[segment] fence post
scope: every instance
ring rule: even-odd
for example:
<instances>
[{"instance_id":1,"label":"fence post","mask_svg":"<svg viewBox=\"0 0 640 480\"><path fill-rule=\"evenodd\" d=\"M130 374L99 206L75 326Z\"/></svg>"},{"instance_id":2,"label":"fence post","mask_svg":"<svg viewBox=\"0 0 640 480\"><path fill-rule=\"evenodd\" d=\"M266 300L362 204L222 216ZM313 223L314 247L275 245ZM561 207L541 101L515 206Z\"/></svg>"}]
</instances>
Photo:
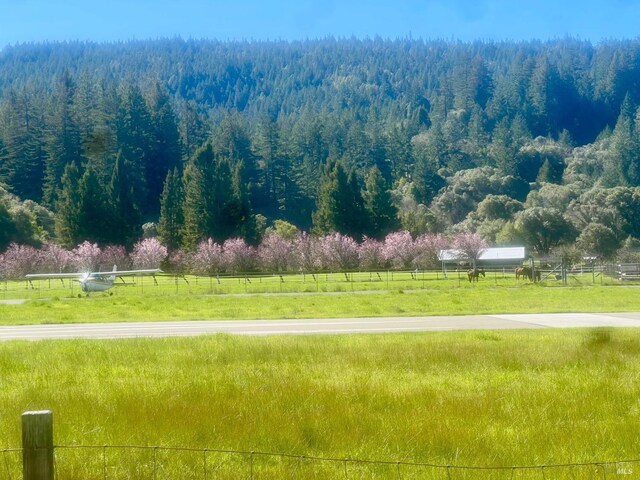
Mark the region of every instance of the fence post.
<instances>
[{"instance_id":1,"label":"fence post","mask_svg":"<svg viewBox=\"0 0 640 480\"><path fill-rule=\"evenodd\" d=\"M23 459L23 480L54 480L53 421L52 413L49 409L43 411L27 411L22 414L22 437Z\"/></svg>"}]
</instances>

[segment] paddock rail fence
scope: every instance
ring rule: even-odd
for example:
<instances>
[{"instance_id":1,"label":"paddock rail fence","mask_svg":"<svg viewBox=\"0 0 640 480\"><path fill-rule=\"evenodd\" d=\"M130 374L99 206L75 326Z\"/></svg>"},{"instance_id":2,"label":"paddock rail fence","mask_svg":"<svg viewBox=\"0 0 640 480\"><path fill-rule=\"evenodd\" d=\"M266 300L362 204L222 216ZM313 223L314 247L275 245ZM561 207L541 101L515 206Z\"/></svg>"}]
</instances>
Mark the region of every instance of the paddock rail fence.
<instances>
[{"instance_id":1,"label":"paddock rail fence","mask_svg":"<svg viewBox=\"0 0 640 480\"><path fill-rule=\"evenodd\" d=\"M336 458L238 450L182 448L154 446L118 445L54 445L53 440L53 420L51 411L24 412L22 417L23 431L23 447L1 449L0 479L17 480L81 480L112 480L129 479L144 480L185 479L203 480L222 479L246 480L315 479L339 480L372 479L406 480L413 479L560 479L585 479L640 478L640 460L629 460L525 466L467 466L395 461L366 460L354 458Z\"/></svg>"},{"instance_id":2,"label":"paddock rail fence","mask_svg":"<svg viewBox=\"0 0 640 480\"><path fill-rule=\"evenodd\" d=\"M551 263L535 267L539 275L536 279L517 278L514 272L514 266L484 266L484 275L475 282L469 282L466 268L443 270L406 270L323 272L301 273L245 273L204 276L167 274L145 277L122 278L117 280L114 288L105 293L94 295L155 295L160 296L183 295L262 294L374 291L386 291L455 288L473 288L479 285L504 286L525 286L535 282L547 286L622 285L640 284L640 264L613 264L571 267ZM18 281L0 280L0 299L24 298L31 299L58 297L62 298L83 295L77 282L66 279L45 279L47 280Z\"/></svg>"}]
</instances>

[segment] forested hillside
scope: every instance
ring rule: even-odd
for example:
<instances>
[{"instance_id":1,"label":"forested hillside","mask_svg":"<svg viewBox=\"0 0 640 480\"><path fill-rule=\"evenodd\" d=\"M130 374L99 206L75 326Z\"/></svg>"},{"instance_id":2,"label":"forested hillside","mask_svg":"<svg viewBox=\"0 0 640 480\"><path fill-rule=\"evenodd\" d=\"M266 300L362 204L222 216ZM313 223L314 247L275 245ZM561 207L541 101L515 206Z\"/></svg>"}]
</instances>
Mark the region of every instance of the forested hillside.
<instances>
[{"instance_id":1,"label":"forested hillside","mask_svg":"<svg viewBox=\"0 0 640 480\"><path fill-rule=\"evenodd\" d=\"M640 227L640 40L593 44L572 39L521 43L464 43L412 40L328 39L299 42L234 42L166 40L103 44L77 43L7 46L0 53L0 253L12 242L35 244L53 241L70 248L86 240L103 245L118 244L130 247L144 235L158 234L168 249L194 250L205 239L221 242L239 236L256 245L277 219L318 235L337 231L360 241L365 237L382 239L391 231L406 230L412 234L477 232L490 244L524 243L542 254L565 245L577 245L583 252L606 257L636 245Z\"/></svg>"}]
</instances>

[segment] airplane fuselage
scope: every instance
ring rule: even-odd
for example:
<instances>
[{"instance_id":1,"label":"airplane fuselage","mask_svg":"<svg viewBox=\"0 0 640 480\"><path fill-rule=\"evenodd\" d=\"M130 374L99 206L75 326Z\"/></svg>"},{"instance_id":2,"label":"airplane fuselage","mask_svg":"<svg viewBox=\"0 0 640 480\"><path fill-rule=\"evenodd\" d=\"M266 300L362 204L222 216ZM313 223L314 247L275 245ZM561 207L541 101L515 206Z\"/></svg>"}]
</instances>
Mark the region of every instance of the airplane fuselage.
<instances>
[{"instance_id":1,"label":"airplane fuselage","mask_svg":"<svg viewBox=\"0 0 640 480\"><path fill-rule=\"evenodd\" d=\"M104 291L110 289L113 285L115 280L115 276L100 276L90 275L85 278L81 278L79 281L82 291L86 293Z\"/></svg>"}]
</instances>

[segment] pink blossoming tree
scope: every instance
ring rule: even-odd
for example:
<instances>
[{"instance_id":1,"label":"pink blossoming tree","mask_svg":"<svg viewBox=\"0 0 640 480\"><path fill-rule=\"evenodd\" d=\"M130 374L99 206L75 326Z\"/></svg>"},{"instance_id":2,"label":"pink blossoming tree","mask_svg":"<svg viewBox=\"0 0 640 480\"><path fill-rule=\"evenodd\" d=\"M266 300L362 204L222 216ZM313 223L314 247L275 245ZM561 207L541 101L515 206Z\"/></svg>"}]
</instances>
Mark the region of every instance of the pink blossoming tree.
<instances>
[{"instance_id":1,"label":"pink blossoming tree","mask_svg":"<svg viewBox=\"0 0 640 480\"><path fill-rule=\"evenodd\" d=\"M469 262L474 269L477 261L488 246L487 244L478 233L458 233L453 239L453 247L456 251L459 259Z\"/></svg>"},{"instance_id":2,"label":"pink blossoming tree","mask_svg":"<svg viewBox=\"0 0 640 480\"><path fill-rule=\"evenodd\" d=\"M131 266L131 261L124 247L119 245L109 245L103 249L101 256L101 263L104 268L110 268L116 265L118 269L129 269Z\"/></svg>"},{"instance_id":3,"label":"pink blossoming tree","mask_svg":"<svg viewBox=\"0 0 640 480\"><path fill-rule=\"evenodd\" d=\"M385 259L396 269L411 269L416 268L414 264L419 252L411 235L408 231L400 231L388 234L385 238L383 251Z\"/></svg>"},{"instance_id":4,"label":"pink blossoming tree","mask_svg":"<svg viewBox=\"0 0 640 480\"><path fill-rule=\"evenodd\" d=\"M256 262L256 256L255 249L249 245L241 238L233 238L225 241L223 245L223 254L227 271L235 273L246 273L251 271L255 268Z\"/></svg>"},{"instance_id":5,"label":"pink blossoming tree","mask_svg":"<svg viewBox=\"0 0 640 480\"><path fill-rule=\"evenodd\" d=\"M258 258L260 262L260 266L263 271L280 273L294 270L296 266L296 255L294 255L294 242L275 233L269 232L264 236L262 241L258 248Z\"/></svg>"},{"instance_id":6,"label":"pink blossoming tree","mask_svg":"<svg viewBox=\"0 0 640 480\"><path fill-rule=\"evenodd\" d=\"M440 265L439 255L441 250L445 249L449 246L450 242L448 238L441 234L424 234L417 237L415 241L416 249L418 253L414 263L418 269L437 269Z\"/></svg>"},{"instance_id":7,"label":"pink blossoming tree","mask_svg":"<svg viewBox=\"0 0 640 480\"><path fill-rule=\"evenodd\" d=\"M168 252L166 247L160 243L159 239L155 238L147 238L136 243L131 254L132 261L134 268L143 269L148 269L159 268L164 259L167 257Z\"/></svg>"},{"instance_id":8,"label":"pink blossoming tree","mask_svg":"<svg viewBox=\"0 0 640 480\"><path fill-rule=\"evenodd\" d=\"M200 275L214 275L219 273L224 269L225 261L222 246L215 242L210 238L199 243L196 249L191 256L191 260L190 264L192 273Z\"/></svg>"},{"instance_id":9,"label":"pink blossoming tree","mask_svg":"<svg viewBox=\"0 0 640 480\"><path fill-rule=\"evenodd\" d=\"M0 278L17 280L24 279L25 274L37 272L40 266L42 256L40 252L33 247L28 245L21 245L12 243L0 257Z\"/></svg>"},{"instance_id":10,"label":"pink blossoming tree","mask_svg":"<svg viewBox=\"0 0 640 480\"><path fill-rule=\"evenodd\" d=\"M93 243L86 241L79 245L72 251L74 264L76 271L83 272L97 271L100 266L101 256L102 252L97 243Z\"/></svg>"},{"instance_id":11,"label":"pink blossoming tree","mask_svg":"<svg viewBox=\"0 0 640 480\"><path fill-rule=\"evenodd\" d=\"M352 270L358 267L359 253L358 244L351 237L343 235L339 233L333 233L320 238L319 241L321 256L322 268L335 272Z\"/></svg>"},{"instance_id":12,"label":"pink blossoming tree","mask_svg":"<svg viewBox=\"0 0 640 480\"><path fill-rule=\"evenodd\" d=\"M384 244L377 240L367 237L366 236L359 248L359 262L360 266L363 270L372 271L379 270L386 267L386 260L384 254Z\"/></svg>"},{"instance_id":13,"label":"pink blossoming tree","mask_svg":"<svg viewBox=\"0 0 640 480\"><path fill-rule=\"evenodd\" d=\"M61 273L69 271L73 264L73 255L67 250L54 243L47 242L40 251L41 260L40 265L40 273Z\"/></svg>"}]
</instances>

